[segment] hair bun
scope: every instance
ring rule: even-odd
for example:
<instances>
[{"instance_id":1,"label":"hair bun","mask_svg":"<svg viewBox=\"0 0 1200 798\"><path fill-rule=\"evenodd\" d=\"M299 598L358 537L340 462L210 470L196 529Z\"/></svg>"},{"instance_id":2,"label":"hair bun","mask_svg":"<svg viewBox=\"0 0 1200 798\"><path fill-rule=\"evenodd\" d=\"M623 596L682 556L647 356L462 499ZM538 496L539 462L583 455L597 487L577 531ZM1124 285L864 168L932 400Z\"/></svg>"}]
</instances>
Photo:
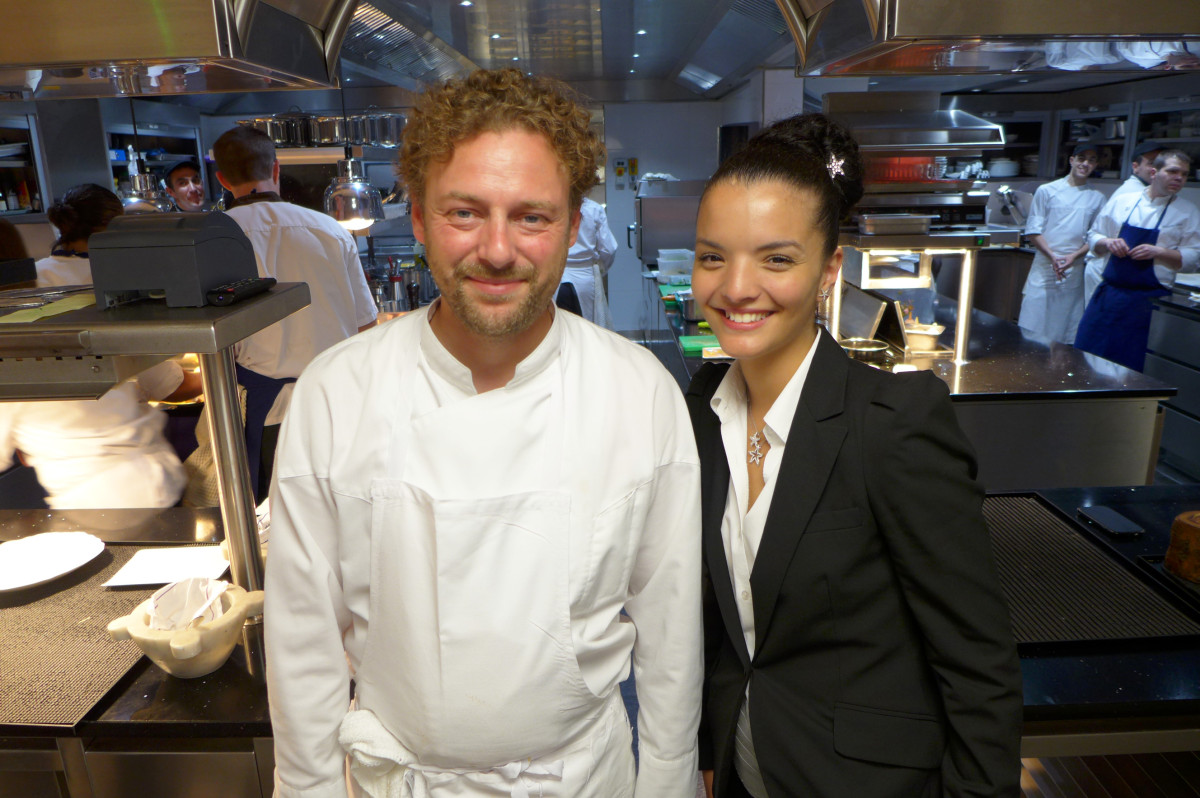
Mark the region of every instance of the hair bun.
<instances>
[{"instance_id":1,"label":"hair bun","mask_svg":"<svg viewBox=\"0 0 1200 798\"><path fill-rule=\"evenodd\" d=\"M61 231L73 228L79 220L79 215L74 207L61 201L58 201L51 205L47 212L48 221Z\"/></svg>"},{"instance_id":2,"label":"hair bun","mask_svg":"<svg viewBox=\"0 0 1200 798\"><path fill-rule=\"evenodd\" d=\"M846 127L822 114L813 113L794 116L776 123L760 134L763 139L803 150L827 165L829 176L841 196L840 214L844 215L856 204L863 194L862 178L864 170L858 144Z\"/></svg>"}]
</instances>

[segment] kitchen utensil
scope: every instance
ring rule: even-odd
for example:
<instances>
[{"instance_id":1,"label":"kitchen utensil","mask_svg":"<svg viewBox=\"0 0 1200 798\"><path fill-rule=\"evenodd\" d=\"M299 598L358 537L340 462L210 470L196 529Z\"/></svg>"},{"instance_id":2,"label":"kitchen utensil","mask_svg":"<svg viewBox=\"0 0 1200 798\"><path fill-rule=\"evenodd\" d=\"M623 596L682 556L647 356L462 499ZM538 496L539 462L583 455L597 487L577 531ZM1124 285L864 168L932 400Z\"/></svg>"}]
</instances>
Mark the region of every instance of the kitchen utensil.
<instances>
[{"instance_id":1,"label":"kitchen utensil","mask_svg":"<svg viewBox=\"0 0 1200 798\"><path fill-rule=\"evenodd\" d=\"M934 215L902 214L860 214L858 225L860 233L881 235L892 234L920 234L927 233L932 220L938 218Z\"/></svg>"},{"instance_id":2,"label":"kitchen utensil","mask_svg":"<svg viewBox=\"0 0 1200 798\"><path fill-rule=\"evenodd\" d=\"M84 532L48 532L17 539L0 544L0 592L15 590L43 584L77 569L98 556L106 546L99 538Z\"/></svg>"},{"instance_id":3,"label":"kitchen utensil","mask_svg":"<svg viewBox=\"0 0 1200 798\"><path fill-rule=\"evenodd\" d=\"M346 140L346 123L342 116L323 116L316 119L317 127L317 143L327 145L343 144Z\"/></svg>"},{"instance_id":4,"label":"kitchen utensil","mask_svg":"<svg viewBox=\"0 0 1200 798\"><path fill-rule=\"evenodd\" d=\"M683 318L688 321L699 321L703 320L703 315L698 306L697 302L690 289L680 290L675 292L675 298Z\"/></svg>"},{"instance_id":5,"label":"kitchen utensil","mask_svg":"<svg viewBox=\"0 0 1200 798\"><path fill-rule=\"evenodd\" d=\"M241 631L247 616L262 613L264 591L248 592L236 585L230 585L220 597L222 614L214 620L205 622L181 630L154 630L149 627L149 618L152 607L152 598L143 602L130 614L114 620L108 624L107 631L113 640L131 639L157 665L171 675L182 678L193 678L206 675L220 668L228 658L241 638Z\"/></svg>"},{"instance_id":6,"label":"kitchen utensil","mask_svg":"<svg viewBox=\"0 0 1200 798\"><path fill-rule=\"evenodd\" d=\"M854 338L848 338L841 341L840 344L850 357L861 362L873 365L883 364L887 359L888 345L884 342L876 339Z\"/></svg>"}]
</instances>

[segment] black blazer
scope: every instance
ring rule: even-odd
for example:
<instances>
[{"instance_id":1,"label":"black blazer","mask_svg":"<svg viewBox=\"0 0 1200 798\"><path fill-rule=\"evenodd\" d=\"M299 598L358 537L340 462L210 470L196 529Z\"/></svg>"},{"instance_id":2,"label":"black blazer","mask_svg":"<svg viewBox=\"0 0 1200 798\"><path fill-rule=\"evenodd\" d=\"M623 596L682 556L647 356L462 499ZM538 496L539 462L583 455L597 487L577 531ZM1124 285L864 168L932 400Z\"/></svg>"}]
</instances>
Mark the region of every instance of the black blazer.
<instances>
[{"instance_id":1,"label":"black blazer","mask_svg":"<svg viewBox=\"0 0 1200 798\"><path fill-rule=\"evenodd\" d=\"M929 373L888 374L851 360L823 330L790 431L751 580L757 651L746 651L720 531L730 471L710 399L729 366L708 364L698 372L686 396L700 452L702 474L706 673L701 737L702 767L715 769L715 796L729 795L735 726L748 683L755 753L771 798L914 798L918 796L1018 796L1022 703L1019 664L1007 611L993 565L973 453L956 422L945 384Z\"/></svg>"}]
</instances>

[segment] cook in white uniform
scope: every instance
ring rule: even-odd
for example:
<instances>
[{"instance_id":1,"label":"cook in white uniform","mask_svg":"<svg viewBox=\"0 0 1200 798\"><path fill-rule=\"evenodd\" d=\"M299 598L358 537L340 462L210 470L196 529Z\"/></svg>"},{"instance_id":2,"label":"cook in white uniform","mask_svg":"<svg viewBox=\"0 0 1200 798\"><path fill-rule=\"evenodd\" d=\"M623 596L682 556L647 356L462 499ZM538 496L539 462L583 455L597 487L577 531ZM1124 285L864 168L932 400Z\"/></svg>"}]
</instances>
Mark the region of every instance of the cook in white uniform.
<instances>
[{"instance_id":1,"label":"cook in white uniform","mask_svg":"<svg viewBox=\"0 0 1200 798\"><path fill-rule=\"evenodd\" d=\"M260 277L272 277L281 282L306 282L312 302L306 307L234 345L239 381L246 389L246 434L252 481L258 500L263 499L273 459L275 433L285 414L294 380L315 356L328 347L374 325L377 311L364 275L354 237L330 216L282 200L279 194L279 167L273 142L265 133L239 125L221 135L213 145L218 180L235 198L226 211L251 240Z\"/></svg>"},{"instance_id":2,"label":"cook in white uniform","mask_svg":"<svg viewBox=\"0 0 1200 798\"><path fill-rule=\"evenodd\" d=\"M1153 141L1145 141L1135 147L1133 151L1130 176L1109 196L1109 200L1127 193L1144 191L1154 172L1154 161L1165 146ZM1084 279L1084 302L1085 306L1101 283L1107 255L1098 255L1089 249L1085 260Z\"/></svg>"},{"instance_id":3,"label":"cook in white uniform","mask_svg":"<svg viewBox=\"0 0 1200 798\"><path fill-rule=\"evenodd\" d=\"M604 207L585 196L581 209L581 222L576 240L569 250L562 281L572 283L577 292L583 317L603 327L612 328L611 316L604 289L603 277L612 265L617 247L617 242L609 227Z\"/></svg>"},{"instance_id":4,"label":"cook in white uniform","mask_svg":"<svg viewBox=\"0 0 1200 798\"><path fill-rule=\"evenodd\" d=\"M435 304L334 346L316 358L297 383L282 432L272 492L272 549L267 565L265 614L269 689L276 756L277 796L345 797L344 756L348 751L353 782L371 796L540 796L554 798L694 798L697 781L697 742L702 666L700 619L699 465L680 390L648 351L552 305L585 192L604 149L560 83L507 70L478 73L425 92L407 126L400 164L413 201L413 226L443 295ZM639 698L640 765L635 779L630 729L618 686L632 664ZM355 706L347 706L351 674L356 683Z\"/></svg>"},{"instance_id":5,"label":"cook in white uniform","mask_svg":"<svg viewBox=\"0 0 1200 798\"><path fill-rule=\"evenodd\" d=\"M186 480L182 464L163 434L166 415L146 403L149 399L178 398L199 392L199 377L185 374L174 361L166 361L115 387L96 400L0 402L0 471L10 466L19 451L48 494L46 501L53 509L168 507L178 502ZM70 188L61 200L50 207L47 216L60 233L50 257L37 261L38 286L85 285L92 284L87 240L123 211L121 202L111 191L91 183Z\"/></svg>"},{"instance_id":6,"label":"cook in white uniform","mask_svg":"<svg viewBox=\"0 0 1200 798\"><path fill-rule=\"evenodd\" d=\"M1087 186L1087 180L1097 164L1097 152L1092 145L1079 144L1069 159L1070 173L1065 177L1039 187L1035 193L1025 227L1025 233L1037 250L1023 290L1023 298L1018 321L1019 326L1063 343L1072 343L1083 311L1083 270L1081 261L1087 250L1087 231L1106 199L1102 193Z\"/></svg>"}]
</instances>

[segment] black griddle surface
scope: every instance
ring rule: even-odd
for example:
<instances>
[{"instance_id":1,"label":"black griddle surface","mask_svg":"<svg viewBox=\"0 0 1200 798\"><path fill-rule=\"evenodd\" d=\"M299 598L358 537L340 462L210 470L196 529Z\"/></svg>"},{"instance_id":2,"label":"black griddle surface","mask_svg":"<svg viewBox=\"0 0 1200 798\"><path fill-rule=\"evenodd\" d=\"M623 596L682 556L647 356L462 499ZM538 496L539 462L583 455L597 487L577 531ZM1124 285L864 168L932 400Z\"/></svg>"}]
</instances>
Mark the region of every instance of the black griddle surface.
<instances>
[{"instance_id":1,"label":"black griddle surface","mask_svg":"<svg viewBox=\"0 0 1200 798\"><path fill-rule=\"evenodd\" d=\"M139 546L108 545L100 555L76 571L39 586L0 594L0 726L72 726L81 720L143 655L132 641L112 642L105 629L110 621L127 614L153 593L151 589L108 589L101 586L131 558Z\"/></svg>"},{"instance_id":2,"label":"black griddle surface","mask_svg":"<svg viewBox=\"0 0 1200 798\"><path fill-rule=\"evenodd\" d=\"M1200 634L1200 624L1112 558L1074 527L1031 496L990 496L984 500L984 514L990 530L995 558L1018 644L1067 643L1194 636Z\"/></svg>"}]
</instances>

